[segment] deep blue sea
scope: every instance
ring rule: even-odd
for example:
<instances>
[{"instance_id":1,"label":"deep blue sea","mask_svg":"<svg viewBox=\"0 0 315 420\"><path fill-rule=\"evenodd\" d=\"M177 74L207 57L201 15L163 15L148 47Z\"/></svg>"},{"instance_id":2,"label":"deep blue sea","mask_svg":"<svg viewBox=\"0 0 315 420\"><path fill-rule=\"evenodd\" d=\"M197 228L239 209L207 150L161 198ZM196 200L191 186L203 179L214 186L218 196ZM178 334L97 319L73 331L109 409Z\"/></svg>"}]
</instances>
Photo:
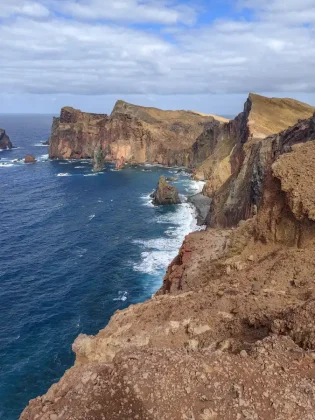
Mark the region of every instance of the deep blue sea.
<instances>
[{"instance_id":1,"label":"deep blue sea","mask_svg":"<svg viewBox=\"0 0 315 420\"><path fill-rule=\"evenodd\" d=\"M177 170L147 165L127 168L116 172L110 163L101 174L92 174L90 161L48 161L48 147L40 145L49 137L52 116L40 115L0 115L0 127L6 129L16 149L0 152L0 366L0 420L16 420L30 399L46 392L50 385L57 381L74 362L71 345L79 333L95 334L106 325L114 311L149 298L161 285L163 275L168 264L176 254L185 235L196 228L193 208L188 204L160 208L152 206L148 197L156 185L160 174L175 176ZM183 196L195 193L199 186L184 172L180 172L176 185ZM18 158L24 157L28 153L34 154L39 161L35 164L13 162Z\"/></svg>"}]
</instances>

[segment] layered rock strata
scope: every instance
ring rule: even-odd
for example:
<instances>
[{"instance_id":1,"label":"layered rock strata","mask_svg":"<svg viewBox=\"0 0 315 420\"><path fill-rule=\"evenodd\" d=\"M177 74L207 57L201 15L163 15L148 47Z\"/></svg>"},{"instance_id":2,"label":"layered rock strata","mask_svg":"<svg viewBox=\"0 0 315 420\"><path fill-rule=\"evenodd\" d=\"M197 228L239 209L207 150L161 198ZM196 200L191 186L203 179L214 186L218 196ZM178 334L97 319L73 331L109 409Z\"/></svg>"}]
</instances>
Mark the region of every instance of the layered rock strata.
<instances>
[{"instance_id":1,"label":"layered rock strata","mask_svg":"<svg viewBox=\"0 0 315 420\"><path fill-rule=\"evenodd\" d=\"M60 118L54 120L51 137L49 154L51 158L67 159L86 158L92 157L94 150L98 148L102 149L106 160L115 161L122 159L129 163L142 163L149 162L169 165L182 164L185 159L185 155L177 157L177 152L189 149L196 139L203 131L207 124L215 120L213 116L204 116L188 111L163 111L158 109L141 107L118 101L115 106L111 115L85 113L66 106L61 111Z\"/></svg>"},{"instance_id":2,"label":"layered rock strata","mask_svg":"<svg viewBox=\"0 0 315 420\"><path fill-rule=\"evenodd\" d=\"M0 149L2 150L11 149L13 146L8 135L6 134L5 130L0 128Z\"/></svg>"}]
</instances>

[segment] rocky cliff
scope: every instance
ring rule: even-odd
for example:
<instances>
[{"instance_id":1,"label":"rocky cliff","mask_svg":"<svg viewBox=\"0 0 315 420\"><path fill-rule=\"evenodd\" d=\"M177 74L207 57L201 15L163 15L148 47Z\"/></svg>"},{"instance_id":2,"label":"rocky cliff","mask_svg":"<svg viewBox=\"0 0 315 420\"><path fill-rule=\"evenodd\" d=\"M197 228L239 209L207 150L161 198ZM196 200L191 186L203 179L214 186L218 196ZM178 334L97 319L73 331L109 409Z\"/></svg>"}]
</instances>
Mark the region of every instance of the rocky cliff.
<instances>
[{"instance_id":1,"label":"rocky cliff","mask_svg":"<svg viewBox=\"0 0 315 420\"><path fill-rule=\"evenodd\" d=\"M62 109L59 119L54 120L49 151L50 158L87 158L92 157L95 149L102 148L106 160L116 161L121 158L130 163L139 163L150 162L168 165L183 164L185 159L185 155L178 157L176 153L189 149L196 139L203 131L207 124L215 120L213 116L203 116L193 112L185 111L164 111L154 108L149 108L132 105L122 101L118 101L115 106L111 115L85 113L66 106Z\"/></svg>"},{"instance_id":2,"label":"rocky cliff","mask_svg":"<svg viewBox=\"0 0 315 420\"><path fill-rule=\"evenodd\" d=\"M278 133L302 120L311 116L315 110L315 108L308 105L292 99L268 98L255 94L249 94L242 113L233 120L223 124L219 124L214 120L195 142L189 155L189 166L196 168L195 179L208 180L204 190L206 195L210 196L228 180L230 176L239 170L240 166L244 159L247 145L254 143L271 135ZM246 143L245 147L242 146Z\"/></svg>"},{"instance_id":3,"label":"rocky cliff","mask_svg":"<svg viewBox=\"0 0 315 420\"><path fill-rule=\"evenodd\" d=\"M11 149L13 146L8 135L6 134L5 130L0 128L0 149L2 150Z\"/></svg>"},{"instance_id":4,"label":"rocky cliff","mask_svg":"<svg viewBox=\"0 0 315 420\"><path fill-rule=\"evenodd\" d=\"M313 191L315 155L314 118L310 118L267 138L241 137L239 147L243 155L236 170L214 196L212 227L187 236L177 256L168 268L161 290L150 300L115 313L107 327L94 337L80 335L72 345L77 359L75 365L43 396L32 400L21 416L22 420L92 419L227 420L266 419L291 420L314 419L315 399L315 322L315 267L314 263L315 241L315 203Z\"/></svg>"}]
</instances>

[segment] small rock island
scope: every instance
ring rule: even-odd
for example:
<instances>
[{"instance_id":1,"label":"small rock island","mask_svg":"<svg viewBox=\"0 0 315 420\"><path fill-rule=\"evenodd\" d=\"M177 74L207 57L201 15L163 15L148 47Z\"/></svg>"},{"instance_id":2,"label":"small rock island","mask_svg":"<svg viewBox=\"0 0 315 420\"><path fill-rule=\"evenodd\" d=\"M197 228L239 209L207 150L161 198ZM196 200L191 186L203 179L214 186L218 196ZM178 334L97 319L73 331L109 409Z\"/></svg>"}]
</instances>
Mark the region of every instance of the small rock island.
<instances>
[{"instance_id":1,"label":"small rock island","mask_svg":"<svg viewBox=\"0 0 315 420\"><path fill-rule=\"evenodd\" d=\"M13 146L8 135L7 135L5 130L0 128L0 149L3 150L12 149Z\"/></svg>"},{"instance_id":2,"label":"small rock island","mask_svg":"<svg viewBox=\"0 0 315 420\"><path fill-rule=\"evenodd\" d=\"M157 189L153 192L151 196L154 200L152 201L154 205L171 205L180 204L181 202L179 198L178 190L173 186L168 183L167 182L165 177L161 175L158 182Z\"/></svg>"}]
</instances>

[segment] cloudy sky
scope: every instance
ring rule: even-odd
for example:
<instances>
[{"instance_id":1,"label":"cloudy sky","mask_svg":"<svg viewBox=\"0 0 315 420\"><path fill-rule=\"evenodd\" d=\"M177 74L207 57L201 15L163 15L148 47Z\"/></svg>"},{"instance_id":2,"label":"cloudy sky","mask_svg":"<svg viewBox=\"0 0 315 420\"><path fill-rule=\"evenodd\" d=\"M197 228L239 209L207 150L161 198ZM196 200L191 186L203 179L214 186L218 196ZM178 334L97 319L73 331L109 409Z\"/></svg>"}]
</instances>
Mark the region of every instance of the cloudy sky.
<instances>
[{"instance_id":1,"label":"cloudy sky","mask_svg":"<svg viewBox=\"0 0 315 420\"><path fill-rule=\"evenodd\" d=\"M315 0L0 0L0 112L27 112L58 113L61 106L69 105L93 112L109 112L117 98L140 104L160 107L166 109L195 109L205 112L214 112L225 115L231 115L239 112L249 91L276 96L288 96L297 98L315 105Z\"/></svg>"}]
</instances>

